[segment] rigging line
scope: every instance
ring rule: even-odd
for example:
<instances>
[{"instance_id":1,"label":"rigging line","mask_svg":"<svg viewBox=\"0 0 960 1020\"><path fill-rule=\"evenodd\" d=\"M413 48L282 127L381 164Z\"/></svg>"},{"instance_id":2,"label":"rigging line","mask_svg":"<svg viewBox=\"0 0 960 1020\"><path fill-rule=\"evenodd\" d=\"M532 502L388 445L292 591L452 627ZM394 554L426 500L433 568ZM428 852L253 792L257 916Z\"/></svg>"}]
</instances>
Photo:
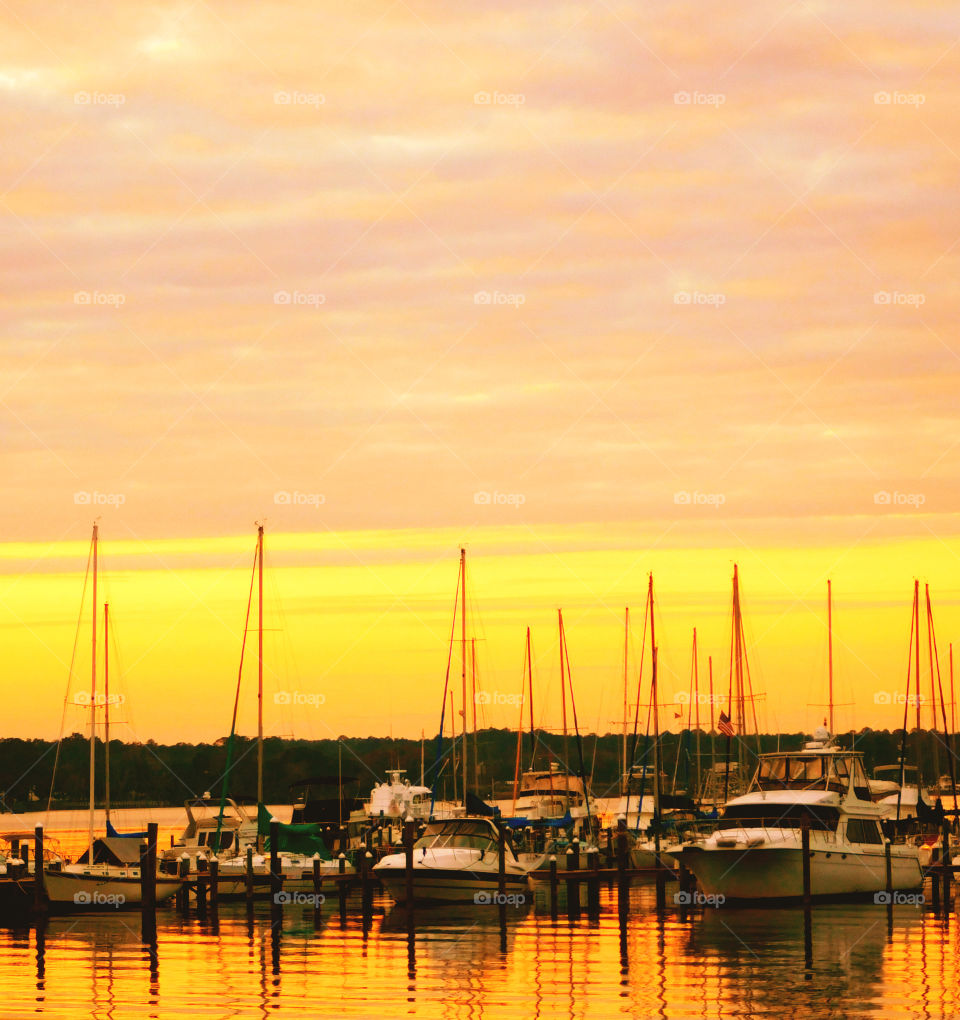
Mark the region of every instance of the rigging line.
<instances>
[{"instance_id":1,"label":"rigging line","mask_svg":"<svg viewBox=\"0 0 960 1020\"><path fill-rule=\"evenodd\" d=\"M436 782L439 777L438 767L443 756L442 751L446 707L452 661L453 647L456 631L457 613L460 597L460 585L462 566L462 561L458 567L455 599L451 621L451 632L448 647L448 652L440 724L434 763L430 771L437 773L431 788L431 798L430 815L433 816L436 797ZM454 719L454 746L456 742L456 727ZM466 705L463 712L466 713Z\"/></svg>"},{"instance_id":2,"label":"rigging line","mask_svg":"<svg viewBox=\"0 0 960 1020\"><path fill-rule=\"evenodd\" d=\"M904 702L903 726L899 760L900 767L899 774L899 781L897 795L897 809L896 820L900 821L901 805L901 799L905 773L905 761L907 734L907 728L912 660L912 648L914 640L914 626L918 619L918 605L915 596L911 616L911 625L908 645L907 692ZM918 808L920 799L920 779L918 766L917 786L918 792Z\"/></svg>"},{"instance_id":3,"label":"rigging line","mask_svg":"<svg viewBox=\"0 0 960 1020\"><path fill-rule=\"evenodd\" d=\"M232 766L234 740L238 715L243 667L251 613L253 592L260 552L259 538L256 547L251 575L241 647L230 734L228 739L226 767L223 776L220 804L217 821L216 846L219 850L222 824L225 809L229 780L229 776Z\"/></svg>"},{"instance_id":4,"label":"rigging line","mask_svg":"<svg viewBox=\"0 0 960 1020\"><path fill-rule=\"evenodd\" d=\"M638 671L637 689L634 724L632 736L630 758L627 775L626 801L624 815L628 817L630 802L630 791L633 773L633 764L635 759L637 746L641 695L642 691L642 678L648 620L649 604L649 598L645 604L645 611ZM642 808L642 786L641 788L641 810Z\"/></svg>"},{"instance_id":5,"label":"rigging line","mask_svg":"<svg viewBox=\"0 0 960 1020\"><path fill-rule=\"evenodd\" d=\"M587 820L589 825L590 809L590 804L583 752L582 740L578 725L577 713L570 669L568 644L564 634L563 648L566 661L567 676L572 712L580 769L580 776L582 781ZM567 807L569 811L569 800Z\"/></svg>"},{"instance_id":6,"label":"rigging line","mask_svg":"<svg viewBox=\"0 0 960 1020\"><path fill-rule=\"evenodd\" d=\"M929 590L927 590L927 605L932 637L934 661L936 665L937 682L939 691L942 721L948 760L950 768L951 787L955 808L957 795L956 784L955 765L947 737L948 733L942 681L939 663L939 655L937 647L935 628L933 622L932 608L930 603Z\"/></svg>"},{"instance_id":7,"label":"rigging line","mask_svg":"<svg viewBox=\"0 0 960 1020\"><path fill-rule=\"evenodd\" d=\"M49 824L49 814L51 807L55 780L63 737L68 701L79 642L83 611L89 578L93 547L91 542L88 552L88 556L75 635L68 673L68 683L65 693L61 721L46 808L45 827Z\"/></svg>"}]
</instances>

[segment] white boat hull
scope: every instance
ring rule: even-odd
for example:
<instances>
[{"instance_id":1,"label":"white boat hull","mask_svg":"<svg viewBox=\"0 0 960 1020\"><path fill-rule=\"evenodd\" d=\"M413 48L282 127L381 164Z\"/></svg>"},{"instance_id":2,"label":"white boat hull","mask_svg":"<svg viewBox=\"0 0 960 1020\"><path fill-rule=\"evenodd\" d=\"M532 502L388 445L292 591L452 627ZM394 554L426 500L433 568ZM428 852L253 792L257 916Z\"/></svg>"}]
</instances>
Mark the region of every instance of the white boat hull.
<instances>
[{"instance_id":1,"label":"white boat hull","mask_svg":"<svg viewBox=\"0 0 960 1020\"><path fill-rule=\"evenodd\" d=\"M418 902L472 902L480 904L496 903L499 886L498 864L496 858L481 859L479 853L474 851L427 851L423 853L419 850L414 854L413 873L413 899ZM396 854L385 858L374 867L374 871L393 899L400 903L407 902L406 859L404 854ZM530 888L527 868L510 859L507 863L504 883L507 902L516 904L526 902Z\"/></svg>"},{"instance_id":2,"label":"white boat hull","mask_svg":"<svg viewBox=\"0 0 960 1020\"><path fill-rule=\"evenodd\" d=\"M702 894L732 900L766 900L795 899L803 896L803 867L802 850L799 845L756 847L717 847L686 845L677 854L681 864L694 873ZM868 849L839 845L829 849L820 847L810 852L810 894L815 897L833 897L860 896L885 892L887 887L885 854L882 846ZM891 861L892 889L898 891L920 890L924 880L915 847L892 847Z\"/></svg>"}]
</instances>

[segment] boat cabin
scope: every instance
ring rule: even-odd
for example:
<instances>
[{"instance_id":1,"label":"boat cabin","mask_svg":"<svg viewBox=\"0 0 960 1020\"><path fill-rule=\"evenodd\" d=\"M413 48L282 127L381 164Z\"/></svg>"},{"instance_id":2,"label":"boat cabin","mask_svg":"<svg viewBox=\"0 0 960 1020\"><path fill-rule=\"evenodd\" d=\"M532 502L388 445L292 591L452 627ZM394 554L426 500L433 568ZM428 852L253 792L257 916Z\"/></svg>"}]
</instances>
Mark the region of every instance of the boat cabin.
<instances>
[{"instance_id":1,"label":"boat cabin","mask_svg":"<svg viewBox=\"0 0 960 1020\"><path fill-rule=\"evenodd\" d=\"M498 853L499 830L489 818L479 817L471 817L437 821L428 823L423 834L414 844L414 848L423 850L458 849L479 850L483 856L486 852ZM505 847L508 856L516 857L508 839Z\"/></svg>"},{"instance_id":2,"label":"boat cabin","mask_svg":"<svg viewBox=\"0 0 960 1020\"><path fill-rule=\"evenodd\" d=\"M824 730L818 732L814 739L806 743L801 751L768 753L760 756L760 762L748 792L765 792L783 790L832 791L844 796L851 792L858 800L871 801L869 786L863 764L862 753L837 748Z\"/></svg>"}]
</instances>

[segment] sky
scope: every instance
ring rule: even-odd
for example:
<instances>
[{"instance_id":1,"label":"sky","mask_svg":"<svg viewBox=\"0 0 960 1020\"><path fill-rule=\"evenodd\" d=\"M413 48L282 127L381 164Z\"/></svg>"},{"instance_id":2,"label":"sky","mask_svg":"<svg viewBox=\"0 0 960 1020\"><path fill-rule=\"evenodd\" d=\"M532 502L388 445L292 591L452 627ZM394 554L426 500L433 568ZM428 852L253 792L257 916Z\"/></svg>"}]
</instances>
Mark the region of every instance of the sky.
<instances>
[{"instance_id":1,"label":"sky","mask_svg":"<svg viewBox=\"0 0 960 1020\"><path fill-rule=\"evenodd\" d=\"M91 524L98 516L130 739L216 739L228 729L257 520L266 521L268 581L268 732L299 736L436 731L461 545L466 547L485 723L515 726L525 626L534 628L537 719L558 726L557 607L565 608L577 704L589 728L615 729L623 713L623 607L632 606L638 659L647 573L655 571L665 684L687 689L692 631L726 677L732 564L740 563L750 658L768 728L811 729L826 699L825 583L834 581L838 718L845 725L896 725L905 675L913 578L930 583L942 660L958 628L957 306L960 12L946 3L620 3L180 4L47 6L11 2L0 13L0 274L0 472L0 627L10 688L4 734L55 736L90 658L86 631L70 668Z\"/></svg>"}]
</instances>

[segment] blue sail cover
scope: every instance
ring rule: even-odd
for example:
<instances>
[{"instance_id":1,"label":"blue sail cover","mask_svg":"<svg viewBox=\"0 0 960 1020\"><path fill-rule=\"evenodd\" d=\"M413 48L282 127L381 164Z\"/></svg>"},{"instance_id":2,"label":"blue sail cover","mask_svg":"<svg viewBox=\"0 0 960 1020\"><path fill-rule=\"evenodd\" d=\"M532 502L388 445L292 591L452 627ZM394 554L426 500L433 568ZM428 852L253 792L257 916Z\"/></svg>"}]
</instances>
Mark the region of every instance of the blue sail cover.
<instances>
[{"instance_id":1,"label":"blue sail cover","mask_svg":"<svg viewBox=\"0 0 960 1020\"><path fill-rule=\"evenodd\" d=\"M106 825L106 833L108 838L125 838L142 840L147 839L148 835L147 831L128 833L119 833L108 819Z\"/></svg>"}]
</instances>

